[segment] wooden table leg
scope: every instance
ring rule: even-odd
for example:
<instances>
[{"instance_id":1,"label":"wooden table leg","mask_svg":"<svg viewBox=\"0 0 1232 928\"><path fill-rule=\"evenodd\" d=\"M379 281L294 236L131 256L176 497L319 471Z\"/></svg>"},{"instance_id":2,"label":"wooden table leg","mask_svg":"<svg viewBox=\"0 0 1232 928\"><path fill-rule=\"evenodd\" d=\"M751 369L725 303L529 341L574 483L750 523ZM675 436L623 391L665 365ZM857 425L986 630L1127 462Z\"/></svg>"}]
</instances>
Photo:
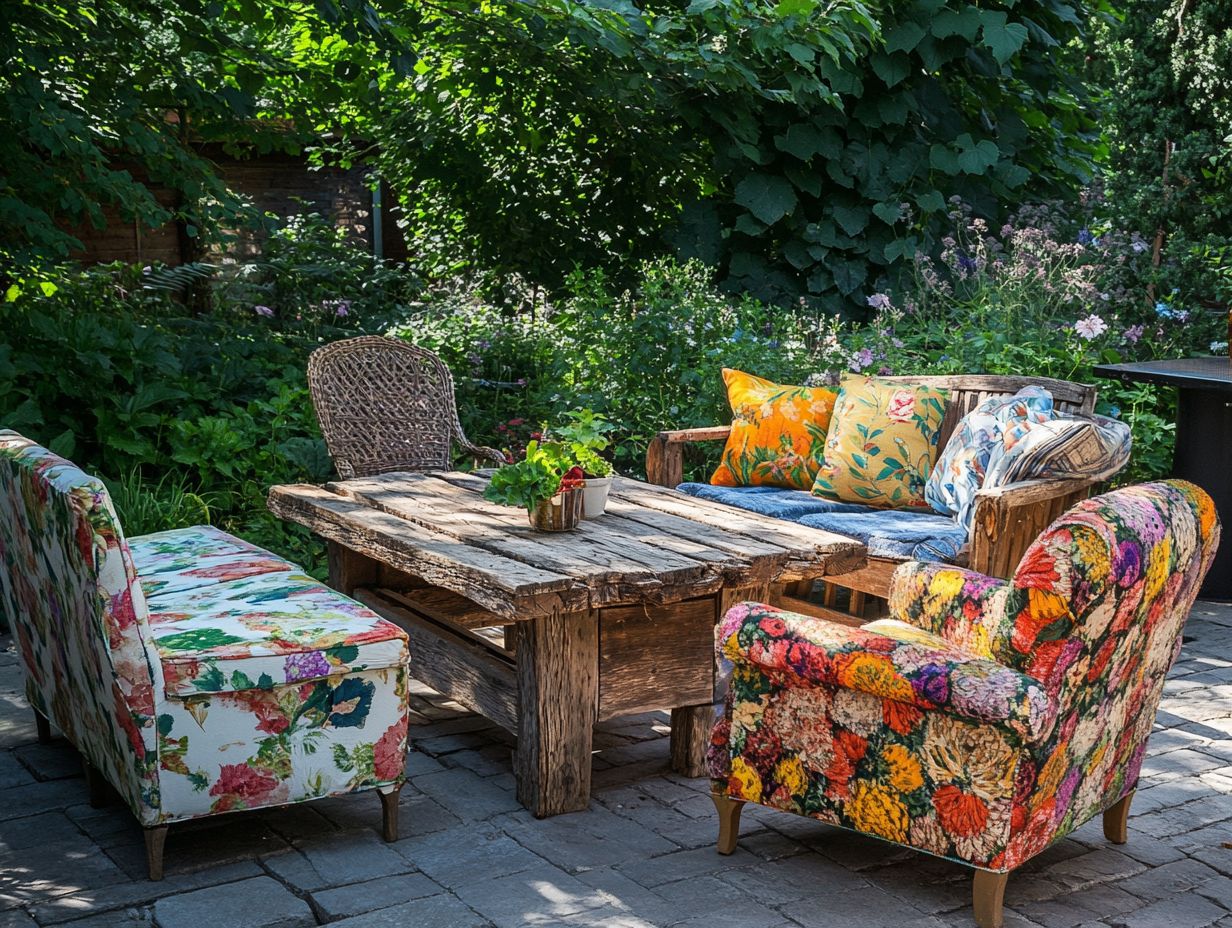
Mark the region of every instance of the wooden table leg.
<instances>
[{"instance_id":1,"label":"wooden table leg","mask_svg":"<svg viewBox=\"0 0 1232 928\"><path fill-rule=\"evenodd\" d=\"M674 708L671 713L671 766L674 771L688 777L701 777L707 774L705 759L714 720L714 710L711 704ZM770 584L760 584L754 586L723 589L715 598L715 623L720 622L728 609L740 602L749 601L770 602L772 590Z\"/></svg>"},{"instance_id":2,"label":"wooden table leg","mask_svg":"<svg viewBox=\"0 0 1232 928\"><path fill-rule=\"evenodd\" d=\"M329 584L335 590L350 595L356 588L375 586L379 575L380 563L360 553L337 542L329 541L327 549Z\"/></svg>"},{"instance_id":3,"label":"wooden table leg","mask_svg":"<svg viewBox=\"0 0 1232 928\"><path fill-rule=\"evenodd\" d=\"M707 772L705 757L714 720L714 710L711 704L676 708L671 710L671 767L673 771L687 777L704 777Z\"/></svg>"},{"instance_id":4,"label":"wooden table leg","mask_svg":"<svg viewBox=\"0 0 1232 928\"><path fill-rule=\"evenodd\" d=\"M519 622L514 628L518 691L518 741L515 766L518 800L538 818L585 809L590 798L593 728L597 720L599 640L597 612L591 611L556 615Z\"/></svg>"}]
</instances>

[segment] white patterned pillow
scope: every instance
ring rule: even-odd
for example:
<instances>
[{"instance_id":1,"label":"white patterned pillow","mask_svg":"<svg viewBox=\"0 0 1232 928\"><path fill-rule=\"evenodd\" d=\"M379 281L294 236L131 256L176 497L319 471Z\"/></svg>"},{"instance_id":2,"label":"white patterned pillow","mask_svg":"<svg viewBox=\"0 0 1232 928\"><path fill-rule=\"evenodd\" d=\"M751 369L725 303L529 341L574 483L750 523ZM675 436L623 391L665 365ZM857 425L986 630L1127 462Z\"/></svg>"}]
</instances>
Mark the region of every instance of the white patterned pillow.
<instances>
[{"instance_id":1,"label":"white patterned pillow","mask_svg":"<svg viewBox=\"0 0 1232 928\"><path fill-rule=\"evenodd\" d=\"M1132 446L1132 435L1127 423L1101 416L1061 416L1035 425L1012 447L991 455L985 474L984 487L1000 486L1028 479L1046 477L1090 477L1105 480L1120 471L1128 462Z\"/></svg>"}]
</instances>

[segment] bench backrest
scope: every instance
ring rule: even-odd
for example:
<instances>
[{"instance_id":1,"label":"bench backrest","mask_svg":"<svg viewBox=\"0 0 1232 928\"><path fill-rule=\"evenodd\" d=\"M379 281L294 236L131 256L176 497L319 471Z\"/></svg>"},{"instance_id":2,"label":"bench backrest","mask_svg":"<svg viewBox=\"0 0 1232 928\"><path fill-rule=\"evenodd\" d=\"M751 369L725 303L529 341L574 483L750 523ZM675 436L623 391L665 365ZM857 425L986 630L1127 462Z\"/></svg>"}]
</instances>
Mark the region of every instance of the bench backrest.
<instances>
[{"instance_id":1,"label":"bench backrest","mask_svg":"<svg viewBox=\"0 0 1232 928\"><path fill-rule=\"evenodd\" d=\"M13 431L0 429L0 602L10 623L25 666L29 699L111 783L121 787L133 808L143 803L151 781L156 782L154 692L162 677L149 645L148 613L120 525L104 484L64 459Z\"/></svg>"},{"instance_id":2,"label":"bench backrest","mask_svg":"<svg viewBox=\"0 0 1232 928\"><path fill-rule=\"evenodd\" d=\"M1094 412L1097 395L1096 387L1057 379L1042 377L977 374L973 375L914 376L891 377L886 379L922 384L948 390L950 395L941 431L937 452L939 456L959 422L965 415L990 398L1011 396L1026 386L1041 386L1053 395L1054 407L1060 413L1089 415Z\"/></svg>"}]
</instances>

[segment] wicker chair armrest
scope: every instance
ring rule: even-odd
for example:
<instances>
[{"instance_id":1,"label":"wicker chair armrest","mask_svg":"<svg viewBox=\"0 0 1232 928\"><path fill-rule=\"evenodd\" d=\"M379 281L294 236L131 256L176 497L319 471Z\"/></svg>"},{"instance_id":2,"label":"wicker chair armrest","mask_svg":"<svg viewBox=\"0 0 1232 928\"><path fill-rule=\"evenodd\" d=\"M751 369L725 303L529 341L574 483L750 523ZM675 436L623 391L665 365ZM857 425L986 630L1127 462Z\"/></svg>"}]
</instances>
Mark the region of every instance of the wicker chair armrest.
<instances>
[{"instance_id":1,"label":"wicker chair armrest","mask_svg":"<svg viewBox=\"0 0 1232 928\"><path fill-rule=\"evenodd\" d=\"M661 431L652 438L647 451L647 481L653 484L674 487L683 481L683 448L686 443L726 440L731 431L730 424L686 429Z\"/></svg>"},{"instance_id":2,"label":"wicker chair armrest","mask_svg":"<svg viewBox=\"0 0 1232 928\"><path fill-rule=\"evenodd\" d=\"M1009 578L1029 546L1046 527L1075 504L1086 498L1102 478L1094 477L1032 479L977 491L973 517L969 568L994 577Z\"/></svg>"},{"instance_id":3,"label":"wicker chair armrest","mask_svg":"<svg viewBox=\"0 0 1232 928\"><path fill-rule=\"evenodd\" d=\"M464 437L460 437L458 444L462 450L477 460L489 461L500 466L509 462L503 453L496 449L486 446L474 445Z\"/></svg>"}]
</instances>

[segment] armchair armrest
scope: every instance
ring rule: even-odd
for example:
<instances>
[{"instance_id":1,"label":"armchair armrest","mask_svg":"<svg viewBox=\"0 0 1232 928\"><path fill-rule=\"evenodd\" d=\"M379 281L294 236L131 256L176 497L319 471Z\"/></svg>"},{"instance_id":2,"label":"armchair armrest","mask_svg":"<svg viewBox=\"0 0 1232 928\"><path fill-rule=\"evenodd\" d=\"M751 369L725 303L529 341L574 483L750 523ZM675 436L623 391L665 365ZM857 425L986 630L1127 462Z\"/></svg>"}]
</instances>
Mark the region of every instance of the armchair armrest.
<instances>
[{"instance_id":1,"label":"armchair armrest","mask_svg":"<svg viewBox=\"0 0 1232 928\"><path fill-rule=\"evenodd\" d=\"M683 481L683 448L685 444L696 442L726 440L731 430L730 424L677 430L661 431L652 439L648 447L646 465L648 482L662 486L675 487Z\"/></svg>"},{"instance_id":2,"label":"armchair armrest","mask_svg":"<svg viewBox=\"0 0 1232 928\"><path fill-rule=\"evenodd\" d=\"M463 436L458 439L459 447L465 452L473 457L477 461L486 461L502 466L508 462L504 454L498 450L490 447L474 445Z\"/></svg>"},{"instance_id":3,"label":"armchair armrest","mask_svg":"<svg viewBox=\"0 0 1232 928\"><path fill-rule=\"evenodd\" d=\"M942 564L908 561L895 570L890 582L889 609L891 617L944 638L962 650L994 660L1006 660L1008 640L1013 634L1010 601L1013 591L1011 582L987 576L976 571Z\"/></svg>"},{"instance_id":4,"label":"armchair armrest","mask_svg":"<svg viewBox=\"0 0 1232 928\"><path fill-rule=\"evenodd\" d=\"M1038 681L994 661L965 652L957 647L899 639L753 603L742 603L729 610L716 632L716 644L723 658L738 664L750 665L790 686L806 687L827 686L856 691L928 711L937 711L970 721L1000 725L1032 742L1050 730L1056 715L1056 702Z\"/></svg>"},{"instance_id":5,"label":"armchair armrest","mask_svg":"<svg viewBox=\"0 0 1232 928\"><path fill-rule=\"evenodd\" d=\"M1058 477L1033 479L977 491L972 523L970 565L973 569L992 576L1009 578L1029 546L1043 529L1079 501L1086 498L1103 477Z\"/></svg>"}]
</instances>

